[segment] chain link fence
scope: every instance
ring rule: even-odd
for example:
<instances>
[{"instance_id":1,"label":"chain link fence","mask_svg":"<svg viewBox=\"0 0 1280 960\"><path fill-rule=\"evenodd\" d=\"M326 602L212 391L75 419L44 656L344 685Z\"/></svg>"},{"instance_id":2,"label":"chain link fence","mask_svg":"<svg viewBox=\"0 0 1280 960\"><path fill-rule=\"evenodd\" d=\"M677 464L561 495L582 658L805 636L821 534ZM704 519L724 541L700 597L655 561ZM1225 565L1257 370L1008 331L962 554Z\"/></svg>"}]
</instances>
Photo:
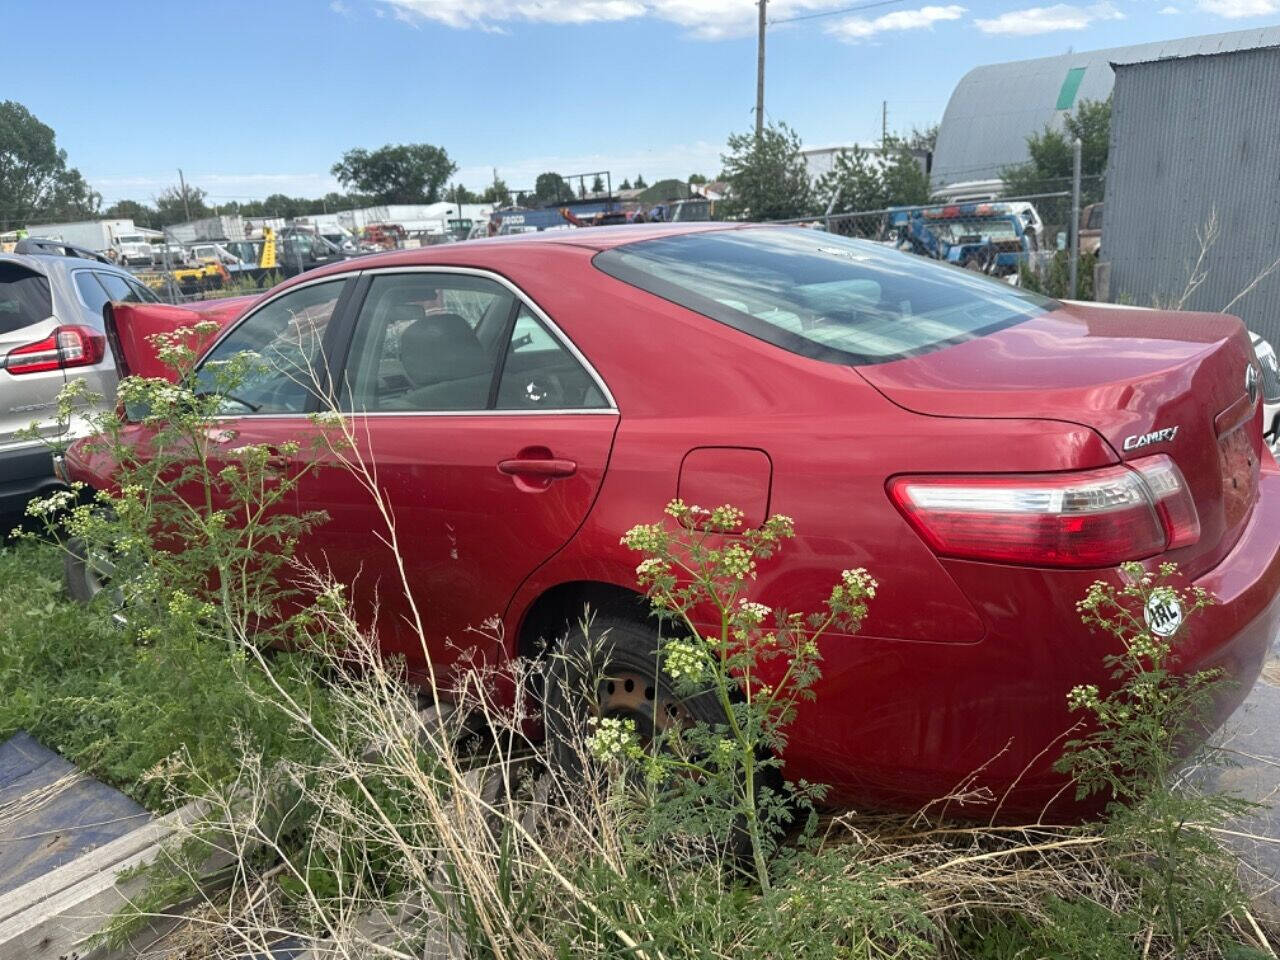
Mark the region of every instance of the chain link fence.
<instances>
[{"instance_id":1,"label":"chain link fence","mask_svg":"<svg viewBox=\"0 0 1280 960\"><path fill-rule=\"evenodd\" d=\"M828 211L822 215L775 222L809 226L842 236L855 237L1010 280L1028 288L1062 297L1072 295L1071 274L1076 274L1075 297L1095 299L1094 269L1101 244L1104 182L1101 175L1080 178L1078 196L1073 178L1038 180L1035 192L992 198L989 193L972 196L953 190L953 197L921 205L857 211ZM1073 244L1073 224L1079 225Z\"/></svg>"}]
</instances>

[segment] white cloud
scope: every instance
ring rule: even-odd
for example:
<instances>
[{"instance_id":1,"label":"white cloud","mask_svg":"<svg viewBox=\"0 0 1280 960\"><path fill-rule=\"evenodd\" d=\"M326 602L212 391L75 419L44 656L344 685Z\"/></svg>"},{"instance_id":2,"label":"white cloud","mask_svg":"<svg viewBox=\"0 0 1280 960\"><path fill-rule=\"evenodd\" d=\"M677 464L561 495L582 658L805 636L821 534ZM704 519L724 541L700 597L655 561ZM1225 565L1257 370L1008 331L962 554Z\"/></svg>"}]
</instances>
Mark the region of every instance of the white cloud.
<instances>
[{"instance_id":1,"label":"white cloud","mask_svg":"<svg viewBox=\"0 0 1280 960\"><path fill-rule=\"evenodd\" d=\"M342 0L332 0L329 4L329 9L336 14L348 18L353 17L353 10Z\"/></svg>"},{"instance_id":2,"label":"white cloud","mask_svg":"<svg viewBox=\"0 0 1280 960\"><path fill-rule=\"evenodd\" d=\"M1181 9L1175 6L1170 5L1162 8L1158 11L1159 14L1164 15L1177 15L1182 13Z\"/></svg>"},{"instance_id":3,"label":"white cloud","mask_svg":"<svg viewBox=\"0 0 1280 960\"><path fill-rule=\"evenodd\" d=\"M1238 19L1273 15L1280 12L1280 0L1199 0L1198 6L1203 10L1228 19Z\"/></svg>"},{"instance_id":4,"label":"white cloud","mask_svg":"<svg viewBox=\"0 0 1280 960\"><path fill-rule=\"evenodd\" d=\"M882 32L931 28L935 22L957 20L966 12L966 8L958 5L928 6L915 10L896 11L873 18L848 18L828 28L827 32L846 40L854 41L868 38Z\"/></svg>"},{"instance_id":5,"label":"white cloud","mask_svg":"<svg viewBox=\"0 0 1280 960\"><path fill-rule=\"evenodd\" d=\"M1085 29L1096 21L1124 19L1124 15L1109 2L1101 2L1086 7L1064 4L1010 11L990 19L978 19L974 22L982 32L989 34L1000 34L1024 36L1060 31ZM1243 2L1270 2L1270 0L1243 0Z\"/></svg>"},{"instance_id":6,"label":"white cloud","mask_svg":"<svg viewBox=\"0 0 1280 960\"><path fill-rule=\"evenodd\" d=\"M452 27L501 30L505 24L522 21L568 24L630 20L641 17L651 17L675 24L696 38L711 40L751 35L756 27L758 12L755 0L379 0L392 8L397 18L412 23L432 21ZM770 0L768 10L771 21L782 21L807 14L832 12L849 6L849 0Z\"/></svg>"}]
</instances>

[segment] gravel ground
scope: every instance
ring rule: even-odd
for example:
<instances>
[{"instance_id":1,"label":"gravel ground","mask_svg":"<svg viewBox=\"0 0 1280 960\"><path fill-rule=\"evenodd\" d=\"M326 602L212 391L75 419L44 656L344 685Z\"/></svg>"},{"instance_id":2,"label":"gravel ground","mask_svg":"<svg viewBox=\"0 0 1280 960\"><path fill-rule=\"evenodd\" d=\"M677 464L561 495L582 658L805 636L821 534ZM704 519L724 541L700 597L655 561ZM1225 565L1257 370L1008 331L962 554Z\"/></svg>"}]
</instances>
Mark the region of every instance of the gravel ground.
<instances>
[{"instance_id":1,"label":"gravel ground","mask_svg":"<svg viewBox=\"0 0 1280 960\"><path fill-rule=\"evenodd\" d=\"M1243 819L1234 827L1244 836L1232 837L1231 842L1244 856L1246 883L1258 896L1260 909L1280 921L1280 809L1276 806L1280 799L1280 637L1276 637L1262 675L1244 704L1230 720L1222 735L1223 745L1234 753L1239 766L1223 768L1216 773L1218 788L1266 805Z\"/></svg>"}]
</instances>

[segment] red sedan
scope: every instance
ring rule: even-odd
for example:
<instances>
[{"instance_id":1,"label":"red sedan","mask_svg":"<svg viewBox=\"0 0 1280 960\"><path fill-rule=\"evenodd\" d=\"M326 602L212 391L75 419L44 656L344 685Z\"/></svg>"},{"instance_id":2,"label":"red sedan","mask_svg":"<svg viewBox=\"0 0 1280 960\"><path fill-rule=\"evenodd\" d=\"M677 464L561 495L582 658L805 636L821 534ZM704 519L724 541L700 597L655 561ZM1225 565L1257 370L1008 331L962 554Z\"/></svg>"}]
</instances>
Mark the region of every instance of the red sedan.
<instances>
[{"instance_id":1,"label":"red sedan","mask_svg":"<svg viewBox=\"0 0 1280 960\"><path fill-rule=\"evenodd\" d=\"M802 229L729 225L600 228L411 250L339 264L297 277L236 313L205 362L248 349L279 353L334 385L410 547L405 560L437 670L471 647L491 663L555 643L589 603L625 634L651 639L653 628L635 591L635 556L618 542L631 525L654 519L672 496L703 505L738 504L755 524L774 511L794 517L797 539L761 570L756 598L791 611L817 610L844 568L867 567L881 585L860 635L826 637L816 702L802 705L784 757L789 777L831 784L833 801L916 805L945 794L977 769L997 795L1014 787L1005 810L1036 810L1062 787L1052 747L1072 723L1065 695L1074 684L1099 680L1109 640L1083 627L1074 606L1095 578L1114 580L1121 561L1171 562L1221 601L1192 620L1182 662L1187 669L1222 665L1237 682L1220 706L1219 721L1245 697L1280 619L1280 471L1263 441L1255 361L1246 329L1235 318L1060 303L879 246ZM304 551L348 583L368 616L377 600L380 645L423 666L390 553L369 532L378 525L368 496L344 469L319 469L300 481L297 507L329 512ZM237 443L307 441L319 400L294 373L257 378L225 403ZM136 307L117 313L125 363L148 373L139 334L178 315L172 308ZM72 476L93 485L110 484L111 466L76 448L67 459ZM468 631L497 615L505 625L502 643Z\"/></svg>"}]
</instances>

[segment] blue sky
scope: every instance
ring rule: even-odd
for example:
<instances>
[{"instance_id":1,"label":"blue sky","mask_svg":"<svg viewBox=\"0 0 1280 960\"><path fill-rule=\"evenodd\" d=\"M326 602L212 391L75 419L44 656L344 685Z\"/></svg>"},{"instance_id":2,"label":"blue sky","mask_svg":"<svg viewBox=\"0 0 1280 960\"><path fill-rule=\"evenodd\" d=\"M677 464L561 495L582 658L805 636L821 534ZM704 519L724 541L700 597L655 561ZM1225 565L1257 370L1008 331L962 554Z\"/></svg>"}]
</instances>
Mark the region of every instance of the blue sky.
<instances>
[{"instance_id":1,"label":"blue sky","mask_svg":"<svg viewBox=\"0 0 1280 960\"><path fill-rule=\"evenodd\" d=\"M105 199L148 199L176 180L178 166L216 201L256 198L275 192L316 195L337 187L327 171L346 148L396 142L427 142L444 146L460 167L456 179L477 190L497 171L513 187L530 186L539 171L613 170L615 179L715 174L726 135L751 128L755 86L755 7L752 0L213 0L203 3L77 0L48 3L9 0L4 4L5 66L0 98L15 99L55 129L60 145ZM772 25L769 31L766 116L795 126L807 146L843 144L879 138L882 101L887 100L891 130L938 121L956 81L973 65L1280 23L1280 0L1104 0L1052 4L1030 0L897 0L871 8ZM770 0L770 17L775 21L845 9L859 0Z\"/></svg>"}]
</instances>

